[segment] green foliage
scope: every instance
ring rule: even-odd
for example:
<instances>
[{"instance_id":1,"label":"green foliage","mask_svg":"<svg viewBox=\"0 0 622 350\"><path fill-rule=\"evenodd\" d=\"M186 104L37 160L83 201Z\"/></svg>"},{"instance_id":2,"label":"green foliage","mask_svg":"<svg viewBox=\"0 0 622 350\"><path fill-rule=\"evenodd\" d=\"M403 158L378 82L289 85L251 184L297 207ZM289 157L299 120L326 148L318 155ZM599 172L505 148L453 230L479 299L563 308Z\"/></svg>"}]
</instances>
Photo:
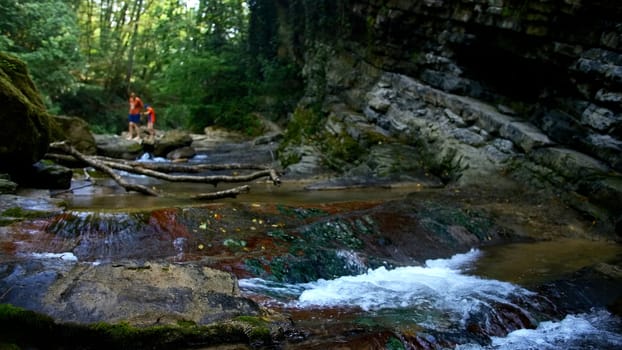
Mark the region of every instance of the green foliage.
<instances>
[{"instance_id":1,"label":"green foliage","mask_svg":"<svg viewBox=\"0 0 622 350\"><path fill-rule=\"evenodd\" d=\"M249 79L254 82L250 87L250 93L255 98L254 102L256 108L273 120L277 120L282 119L295 108L297 103L302 96L304 91L304 87L303 80L301 76L301 68L293 62L282 59L273 59L271 60L262 60L258 62L260 66L260 74Z\"/></svg>"},{"instance_id":2,"label":"green foliage","mask_svg":"<svg viewBox=\"0 0 622 350\"><path fill-rule=\"evenodd\" d=\"M154 94L155 100L171 107L160 120L167 125L181 127L185 129L201 132L205 126L214 125L246 132L250 134L256 134L259 130L260 125L258 120L252 116L252 106L248 103L244 69L238 62L238 53L233 50L225 50L218 52L208 53L175 58L164 73L153 81L158 88Z\"/></svg>"},{"instance_id":3,"label":"green foliage","mask_svg":"<svg viewBox=\"0 0 622 350\"><path fill-rule=\"evenodd\" d=\"M290 140L294 142L300 142L304 138L311 138L321 130L322 122L325 120L322 114L312 108L297 107L294 112L291 119L288 124L288 128L285 137L286 140Z\"/></svg>"},{"instance_id":4,"label":"green foliage","mask_svg":"<svg viewBox=\"0 0 622 350\"><path fill-rule=\"evenodd\" d=\"M249 59L247 65L247 72L249 81L253 82L250 87L256 108L273 120L283 119L294 109L304 90L303 80L301 74L301 67L297 62L296 57L286 56L285 52L279 44L283 42L283 34L279 32L279 22L282 26L290 20L290 13L284 18L279 18L279 11L274 1L268 0L252 0L247 2L250 10L248 32L248 51ZM299 37L293 33L289 37L295 50L302 47L298 41ZM293 54L302 55L302 51Z\"/></svg>"},{"instance_id":5,"label":"green foliage","mask_svg":"<svg viewBox=\"0 0 622 350\"><path fill-rule=\"evenodd\" d=\"M323 144L323 150L327 158L331 160L328 164L338 164L343 161L351 163L357 159L359 155L364 153L364 151L357 141L352 138L351 136L344 132L339 135L329 135L325 137L325 141Z\"/></svg>"},{"instance_id":6,"label":"green foliage","mask_svg":"<svg viewBox=\"0 0 622 350\"><path fill-rule=\"evenodd\" d=\"M292 146L300 145L308 141L312 141L320 131L324 119L321 113L312 108L297 107L288 123L288 127L285 133L284 138L277 151L280 162L285 167L291 164L297 163L300 159L300 155L293 151Z\"/></svg>"},{"instance_id":7,"label":"green foliage","mask_svg":"<svg viewBox=\"0 0 622 350\"><path fill-rule=\"evenodd\" d=\"M274 39L278 37L278 14L275 2L271 0L248 0L248 6L250 10L248 36L249 54L256 59L251 60L248 68L251 76L261 76L261 67L264 62L269 62L276 58L278 49L277 45L278 41Z\"/></svg>"},{"instance_id":8,"label":"green foliage","mask_svg":"<svg viewBox=\"0 0 622 350\"><path fill-rule=\"evenodd\" d=\"M385 349L390 350L403 350L407 349L405 347L399 339L393 336L386 340Z\"/></svg>"},{"instance_id":9,"label":"green foliage","mask_svg":"<svg viewBox=\"0 0 622 350\"><path fill-rule=\"evenodd\" d=\"M26 62L33 80L42 94L49 108L60 94L73 90L76 86L76 77L81 73L83 65L82 55L75 49L78 45L78 28L75 13L64 0L25 0L20 2L4 2L0 5L3 15L0 24L0 50L12 53Z\"/></svg>"},{"instance_id":10,"label":"green foliage","mask_svg":"<svg viewBox=\"0 0 622 350\"><path fill-rule=\"evenodd\" d=\"M126 100L104 90L103 87L92 85L81 85L77 91L65 94L59 99L59 105L64 114L80 117L88 122L92 131L99 134L108 133L118 133L127 128L127 104Z\"/></svg>"},{"instance_id":11,"label":"green foliage","mask_svg":"<svg viewBox=\"0 0 622 350\"><path fill-rule=\"evenodd\" d=\"M301 37L307 40L311 39L334 38L336 34L343 34L341 33L335 33L335 29L342 30L349 30L350 26L350 20L348 14L351 7L350 0L291 0L289 4L288 18L296 36ZM304 44L304 39L299 42Z\"/></svg>"},{"instance_id":12,"label":"green foliage","mask_svg":"<svg viewBox=\"0 0 622 350\"><path fill-rule=\"evenodd\" d=\"M206 126L213 125L238 130L254 136L260 132L261 123L255 116L259 113L275 121L283 120L296 104L303 92L303 80L300 75L301 67L278 52L278 25L276 3L268 0L246 1L241 0L211 1L200 0L197 8L187 7L184 1L158 0L137 2L84 0L75 1L57 0L25 0L20 2L4 1L0 3L0 50L14 53L26 62L48 108L52 113L77 116L87 120L95 133L117 133L126 129L127 97L129 90L135 91L148 103L153 105L158 115L158 129L180 128L201 133ZM334 8L330 1L322 1L321 9ZM305 5L308 11L314 11L310 2Z\"/></svg>"},{"instance_id":13,"label":"green foliage","mask_svg":"<svg viewBox=\"0 0 622 350\"><path fill-rule=\"evenodd\" d=\"M6 209L0 215L4 216L17 217L21 218L28 217L28 211L25 210L19 207L14 207Z\"/></svg>"},{"instance_id":14,"label":"green foliage","mask_svg":"<svg viewBox=\"0 0 622 350\"><path fill-rule=\"evenodd\" d=\"M321 142L316 143L325 156L325 159L329 166L337 167L344 162L354 162L363 151L359 143L345 132L338 135L321 135L323 125L325 121L325 117L314 108L297 107L294 112L288 124L284 139L279 148L279 156L281 163L285 166L295 163L300 160L295 153L285 151L293 145L298 145L321 138Z\"/></svg>"}]
</instances>

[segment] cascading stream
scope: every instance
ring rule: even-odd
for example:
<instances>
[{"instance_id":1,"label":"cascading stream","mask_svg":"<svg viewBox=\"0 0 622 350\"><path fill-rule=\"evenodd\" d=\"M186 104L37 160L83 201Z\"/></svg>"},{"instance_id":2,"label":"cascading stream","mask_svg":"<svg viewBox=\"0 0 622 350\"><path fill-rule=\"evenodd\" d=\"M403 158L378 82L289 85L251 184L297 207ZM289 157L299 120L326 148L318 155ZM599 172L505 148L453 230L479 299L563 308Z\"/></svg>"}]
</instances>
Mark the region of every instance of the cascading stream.
<instances>
[{"instance_id":1,"label":"cascading stream","mask_svg":"<svg viewBox=\"0 0 622 350\"><path fill-rule=\"evenodd\" d=\"M380 326L399 332L404 329L416 329L436 338L436 344L442 344L441 338L451 339L458 349L583 349L587 348L612 349L622 346L621 324L619 319L604 310L594 310L590 313L567 315L561 320L546 314L548 305L546 300L534 292L511 283L482 278L466 274L463 269L475 262L483 252L471 249L468 253L456 255L449 259L428 260L424 266L407 266L389 270L383 267L355 276L346 276L331 280L323 280L302 284L283 284L257 279L244 279L239 282L241 287L246 293L268 295L272 297L271 303L278 303L285 310L314 309L336 309L349 310L361 318L371 318Z\"/></svg>"}]
</instances>

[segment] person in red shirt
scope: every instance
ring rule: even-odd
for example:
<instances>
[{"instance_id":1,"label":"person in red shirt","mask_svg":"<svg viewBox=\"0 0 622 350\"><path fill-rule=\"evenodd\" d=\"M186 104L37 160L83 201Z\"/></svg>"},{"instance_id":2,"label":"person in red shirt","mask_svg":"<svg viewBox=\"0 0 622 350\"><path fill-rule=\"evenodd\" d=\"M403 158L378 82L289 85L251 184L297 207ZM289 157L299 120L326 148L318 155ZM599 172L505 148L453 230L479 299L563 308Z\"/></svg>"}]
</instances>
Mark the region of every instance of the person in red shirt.
<instances>
[{"instance_id":1,"label":"person in red shirt","mask_svg":"<svg viewBox=\"0 0 622 350\"><path fill-rule=\"evenodd\" d=\"M149 135L149 139L154 140L156 135L156 132L154 128L154 124L156 119L156 115L154 110L152 106L148 105L146 105L146 110L143 114L147 116L147 131Z\"/></svg>"},{"instance_id":2,"label":"person in red shirt","mask_svg":"<svg viewBox=\"0 0 622 350\"><path fill-rule=\"evenodd\" d=\"M141 99L133 92L131 91L129 101L129 112L128 119L129 123L128 130L128 135L127 139L130 140L130 139L138 141L140 140L140 135L138 126L140 122L140 118L143 108L143 104ZM133 137L134 133L137 136Z\"/></svg>"}]
</instances>

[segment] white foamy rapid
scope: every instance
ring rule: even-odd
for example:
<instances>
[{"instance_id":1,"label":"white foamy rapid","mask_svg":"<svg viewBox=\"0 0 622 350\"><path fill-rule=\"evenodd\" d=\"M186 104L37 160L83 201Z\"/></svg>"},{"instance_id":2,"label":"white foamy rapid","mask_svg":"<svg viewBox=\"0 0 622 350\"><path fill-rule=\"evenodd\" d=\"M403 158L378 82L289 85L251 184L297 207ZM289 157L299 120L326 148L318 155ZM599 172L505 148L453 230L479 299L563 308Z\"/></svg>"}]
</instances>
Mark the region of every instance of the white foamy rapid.
<instances>
[{"instance_id":1,"label":"white foamy rapid","mask_svg":"<svg viewBox=\"0 0 622 350\"><path fill-rule=\"evenodd\" d=\"M347 276L332 280L321 280L306 284L296 303L298 307L330 307L335 306L358 307L364 310L375 310L387 308L418 307L437 309L461 314L480 303L504 299L517 295L528 295L532 293L510 283L492 280L487 280L463 274L459 268L475 260L481 254L477 249L470 252L456 255L450 259L428 260L424 266L401 267L390 270L382 267L357 276Z\"/></svg>"},{"instance_id":2,"label":"white foamy rapid","mask_svg":"<svg viewBox=\"0 0 622 350\"><path fill-rule=\"evenodd\" d=\"M161 157L155 157L149 153L143 153L137 160L137 161L142 162L156 162L160 163L167 162L171 162L165 158Z\"/></svg>"},{"instance_id":3,"label":"white foamy rapid","mask_svg":"<svg viewBox=\"0 0 622 350\"><path fill-rule=\"evenodd\" d=\"M462 269L477 259L481 253L476 249L463 254L459 254L449 259L428 260L424 266L401 267L389 270L383 267L355 276L346 276L331 280L323 280L302 284L285 284L256 279L240 279L240 287L247 292L271 296L289 307L302 308L327 308L334 307L357 308L373 313L381 313L394 309L409 310L407 318L422 326L432 329L463 329L464 324L475 315L484 322L495 318L495 304L501 303L523 311L523 316L531 313L518 305L529 304L529 300L537 295L533 292L510 283L467 275ZM581 349L595 345L604 349L622 349L619 319L601 310L590 314L568 315L564 320L540 322L536 330L525 329L512 332L506 337L492 338L492 344L488 346L469 344L458 346L460 350L475 349Z\"/></svg>"},{"instance_id":4,"label":"white foamy rapid","mask_svg":"<svg viewBox=\"0 0 622 350\"><path fill-rule=\"evenodd\" d=\"M476 260L481 254L479 250L472 250L463 254L458 254L449 259L427 260L425 266L399 267L391 270L381 267L356 276L346 276L331 280L319 280L315 282L294 285L269 282L259 279L240 279L240 288L260 293L285 295L296 299L289 304L295 307L358 307L364 310L377 310L386 308L419 307L440 309L462 313L465 308L472 308L475 301L482 300L497 300L504 299L511 295L531 295L529 291L509 283L492 280L487 280L463 274L460 268Z\"/></svg>"},{"instance_id":5,"label":"white foamy rapid","mask_svg":"<svg viewBox=\"0 0 622 350\"><path fill-rule=\"evenodd\" d=\"M535 349L542 350L556 350L560 349L569 350L600 349L598 350L622 349L622 335L608 330L621 328L620 320L603 310L595 310L589 313L573 315L567 315L562 321L549 321L541 322L536 329L522 329L511 332L505 337L492 337L492 345L484 346L473 344L457 345L456 350L494 350L498 349L509 350Z\"/></svg>"}]
</instances>

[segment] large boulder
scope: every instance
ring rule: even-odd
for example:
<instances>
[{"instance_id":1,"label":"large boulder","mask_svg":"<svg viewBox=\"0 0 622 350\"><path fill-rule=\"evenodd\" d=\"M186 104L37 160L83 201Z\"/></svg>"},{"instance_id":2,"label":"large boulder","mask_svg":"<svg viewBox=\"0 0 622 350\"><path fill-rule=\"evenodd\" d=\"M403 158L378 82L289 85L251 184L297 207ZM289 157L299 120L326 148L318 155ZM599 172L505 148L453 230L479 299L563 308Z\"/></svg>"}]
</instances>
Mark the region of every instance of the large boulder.
<instances>
[{"instance_id":1,"label":"large boulder","mask_svg":"<svg viewBox=\"0 0 622 350\"><path fill-rule=\"evenodd\" d=\"M108 157L132 160L137 159L140 155L144 153L143 147L140 143L125 139L127 138L116 135L105 134L101 135L94 134L97 150L97 154Z\"/></svg>"},{"instance_id":2,"label":"large boulder","mask_svg":"<svg viewBox=\"0 0 622 350\"><path fill-rule=\"evenodd\" d=\"M170 152L174 150L189 146L192 144L193 140L190 134L183 131L177 130L173 130L165 133L157 140L153 146L153 156L164 157Z\"/></svg>"},{"instance_id":3,"label":"large boulder","mask_svg":"<svg viewBox=\"0 0 622 350\"><path fill-rule=\"evenodd\" d=\"M50 121L43 102L34 84L30 78L25 63L14 57L0 52L0 103L1 107L0 112L0 163L0 168L13 169L31 165L41 159L48 150L50 139Z\"/></svg>"},{"instance_id":4,"label":"large boulder","mask_svg":"<svg viewBox=\"0 0 622 350\"><path fill-rule=\"evenodd\" d=\"M257 316L261 314L260 307L253 301L241 296L237 278L229 273L210 268L197 263L176 263L152 261L137 261L129 260L97 263L75 262L71 254L62 253L59 258L49 259L38 258L12 262L4 265L0 272L0 286L12 289L6 293L4 302L48 315L57 321L84 324L99 322L117 323L122 322L138 326L169 325L182 321L203 325L226 320L242 315Z\"/></svg>"},{"instance_id":5,"label":"large boulder","mask_svg":"<svg viewBox=\"0 0 622 350\"><path fill-rule=\"evenodd\" d=\"M51 119L53 125L51 135L53 141L67 141L77 150L86 155L95 155L97 152L97 145L88 123L84 120L78 117L62 116L55 116Z\"/></svg>"}]
</instances>

